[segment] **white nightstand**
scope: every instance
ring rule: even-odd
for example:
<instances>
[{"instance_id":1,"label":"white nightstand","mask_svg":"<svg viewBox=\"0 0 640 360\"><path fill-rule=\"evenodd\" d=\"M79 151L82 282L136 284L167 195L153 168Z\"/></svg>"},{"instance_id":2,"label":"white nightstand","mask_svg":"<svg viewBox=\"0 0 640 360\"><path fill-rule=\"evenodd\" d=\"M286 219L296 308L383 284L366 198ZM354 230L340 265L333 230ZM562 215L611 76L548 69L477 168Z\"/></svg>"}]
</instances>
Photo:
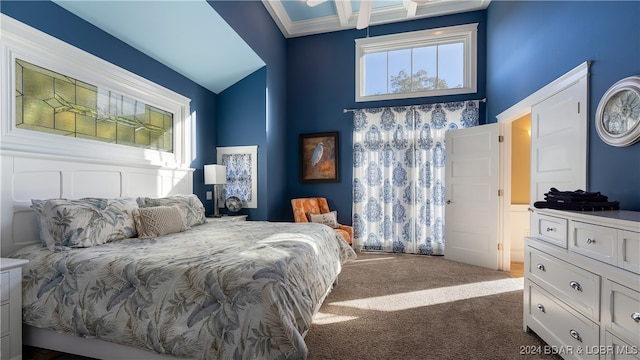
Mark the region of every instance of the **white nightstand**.
<instances>
[{"instance_id":1,"label":"white nightstand","mask_svg":"<svg viewBox=\"0 0 640 360\"><path fill-rule=\"evenodd\" d=\"M0 258L0 324L1 329L0 340L0 359L22 359L22 266L28 262L28 260L18 259Z\"/></svg>"},{"instance_id":2,"label":"white nightstand","mask_svg":"<svg viewBox=\"0 0 640 360\"><path fill-rule=\"evenodd\" d=\"M208 221L246 221L248 216L249 215L224 215L222 216L217 218L213 217L207 217Z\"/></svg>"}]
</instances>

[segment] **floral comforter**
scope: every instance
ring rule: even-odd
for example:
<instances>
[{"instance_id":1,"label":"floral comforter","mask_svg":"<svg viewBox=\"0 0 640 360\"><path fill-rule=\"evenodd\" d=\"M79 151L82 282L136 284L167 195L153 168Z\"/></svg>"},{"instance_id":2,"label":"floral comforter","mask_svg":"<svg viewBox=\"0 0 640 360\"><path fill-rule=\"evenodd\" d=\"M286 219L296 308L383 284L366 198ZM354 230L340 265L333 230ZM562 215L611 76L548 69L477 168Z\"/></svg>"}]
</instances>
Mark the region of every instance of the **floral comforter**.
<instances>
[{"instance_id":1,"label":"floral comforter","mask_svg":"<svg viewBox=\"0 0 640 360\"><path fill-rule=\"evenodd\" d=\"M304 337L321 303L341 270L341 265L357 255L330 227L318 224L212 221L184 232L145 240L131 238L93 247L54 252L37 245L23 248L11 257L31 260L23 271L23 322L29 325L58 332L96 338L172 356L205 359L304 359L308 355Z\"/></svg>"}]
</instances>

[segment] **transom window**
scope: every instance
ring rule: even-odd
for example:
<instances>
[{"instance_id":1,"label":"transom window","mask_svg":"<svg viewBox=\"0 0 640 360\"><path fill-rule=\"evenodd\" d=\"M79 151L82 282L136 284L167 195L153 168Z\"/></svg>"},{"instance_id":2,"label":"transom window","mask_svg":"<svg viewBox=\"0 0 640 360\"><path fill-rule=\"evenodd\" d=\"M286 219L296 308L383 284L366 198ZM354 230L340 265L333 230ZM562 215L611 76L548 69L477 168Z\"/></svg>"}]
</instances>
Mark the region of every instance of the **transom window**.
<instances>
[{"instance_id":1,"label":"transom window","mask_svg":"<svg viewBox=\"0 0 640 360\"><path fill-rule=\"evenodd\" d=\"M173 152L173 114L117 93L46 69L16 58L16 128L26 129L68 136L95 140L169 152Z\"/></svg>"},{"instance_id":2,"label":"transom window","mask_svg":"<svg viewBox=\"0 0 640 360\"><path fill-rule=\"evenodd\" d=\"M356 102L393 99L475 93L477 88L477 23L391 35L356 39Z\"/></svg>"}]
</instances>

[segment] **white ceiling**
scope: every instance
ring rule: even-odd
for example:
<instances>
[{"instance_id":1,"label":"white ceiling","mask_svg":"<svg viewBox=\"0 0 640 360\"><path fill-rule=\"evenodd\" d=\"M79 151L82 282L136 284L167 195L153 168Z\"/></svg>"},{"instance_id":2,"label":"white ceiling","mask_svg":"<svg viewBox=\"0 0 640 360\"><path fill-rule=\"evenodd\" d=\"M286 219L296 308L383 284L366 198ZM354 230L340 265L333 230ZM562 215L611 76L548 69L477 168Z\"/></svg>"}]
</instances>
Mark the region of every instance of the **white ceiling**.
<instances>
[{"instance_id":1,"label":"white ceiling","mask_svg":"<svg viewBox=\"0 0 640 360\"><path fill-rule=\"evenodd\" d=\"M263 61L205 0L143 0L135 1L97 0L52 0L57 4L204 87L217 94L265 65ZM319 5L310 8L304 0L261 0L286 38L355 28L361 0L319 0ZM372 0L373 4L370 25L404 21L427 17L485 9L491 0Z\"/></svg>"},{"instance_id":2,"label":"white ceiling","mask_svg":"<svg viewBox=\"0 0 640 360\"><path fill-rule=\"evenodd\" d=\"M283 33L287 38L355 28L362 0L310 0L321 3L315 6L309 6L305 0L261 0ZM486 9L491 0L373 0L372 9L369 24L376 25L465 12Z\"/></svg>"},{"instance_id":3,"label":"white ceiling","mask_svg":"<svg viewBox=\"0 0 640 360\"><path fill-rule=\"evenodd\" d=\"M101 1L53 0L57 4L195 82L217 94L266 64L215 11L205 0L143 1L121 1L105 0Z\"/></svg>"}]
</instances>

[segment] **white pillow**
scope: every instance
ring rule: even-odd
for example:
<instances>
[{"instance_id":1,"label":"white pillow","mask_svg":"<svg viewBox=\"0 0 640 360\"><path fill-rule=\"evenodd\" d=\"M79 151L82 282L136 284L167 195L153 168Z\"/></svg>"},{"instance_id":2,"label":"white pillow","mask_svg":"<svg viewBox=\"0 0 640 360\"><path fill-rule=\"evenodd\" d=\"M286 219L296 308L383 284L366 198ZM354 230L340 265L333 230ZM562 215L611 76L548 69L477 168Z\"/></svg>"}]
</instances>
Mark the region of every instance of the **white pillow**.
<instances>
[{"instance_id":1,"label":"white pillow","mask_svg":"<svg viewBox=\"0 0 640 360\"><path fill-rule=\"evenodd\" d=\"M313 214L309 213L308 215L309 219L310 222L319 223L323 224L335 229L340 227L337 221L337 211L331 211L330 213L320 214Z\"/></svg>"}]
</instances>

